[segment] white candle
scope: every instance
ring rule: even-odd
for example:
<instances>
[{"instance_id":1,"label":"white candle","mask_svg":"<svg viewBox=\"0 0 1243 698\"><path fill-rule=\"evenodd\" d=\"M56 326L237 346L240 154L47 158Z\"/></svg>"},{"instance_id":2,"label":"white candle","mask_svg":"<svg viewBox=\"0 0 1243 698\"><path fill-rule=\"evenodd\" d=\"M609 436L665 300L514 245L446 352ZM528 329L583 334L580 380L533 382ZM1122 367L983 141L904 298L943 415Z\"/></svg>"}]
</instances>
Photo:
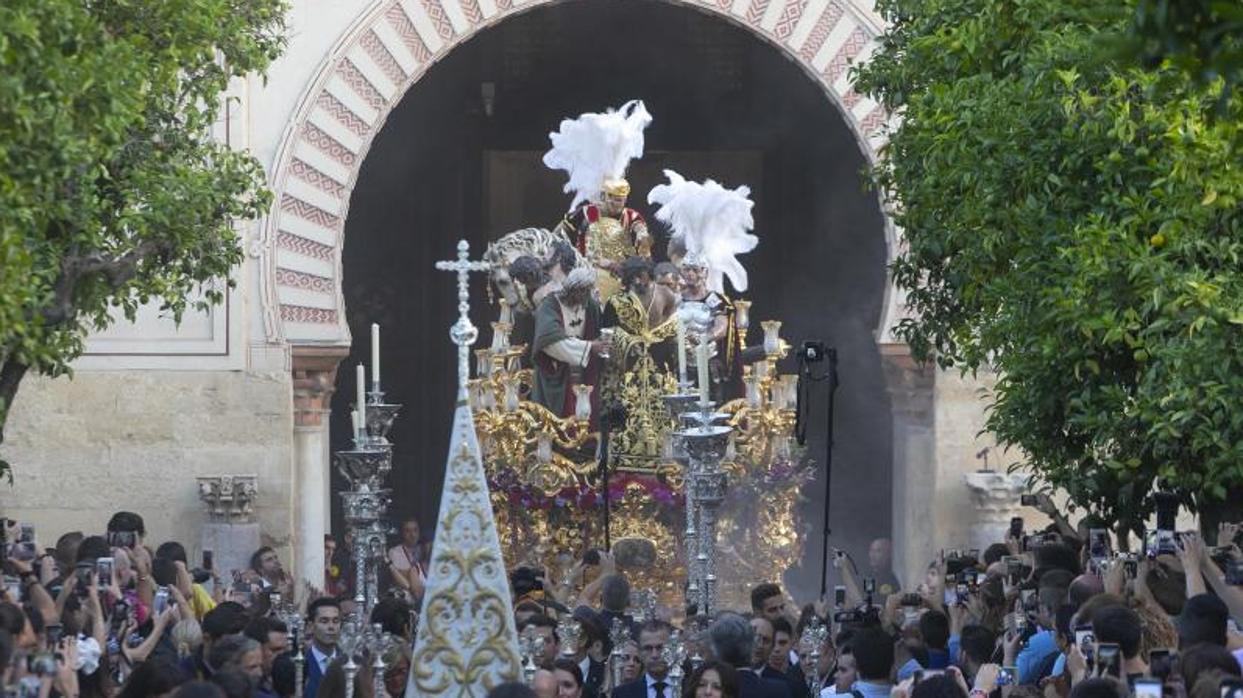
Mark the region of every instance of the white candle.
<instances>
[{"instance_id":1,"label":"white candle","mask_svg":"<svg viewBox=\"0 0 1243 698\"><path fill-rule=\"evenodd\" d=\"M365 369L364 364L359 363L356 368L356 407L363 433L366 433L366 409L365 386Z\"/></svg>"},{"instance_id":2,"label":"white candle","mask_svg":"<svg viewBox=\"0 0 1243 698\"><path fill-rule=\"evenodd\" d=\"M378 391L381 385L380 376L380 329L378 323L371 323L371 355L372 389Z\"/></svg>"},{"instance_id":3,"label":"white candle","mask_svg":"<svg viewBox=\"0 0 1243 698\"><path fill-rule=\"evenodd\" d=\"M354 439L359 439L361 427L358 410L351 410L351 415Z\"/></svg>"},{"instance_id":4,"label":"white candle","mask_svg":"<svg viewBox=\"0 0 1243 698\"><path fill-rule=\"evenodd\" d=\"M676 327L677 356L679 376L679 387L683 386L687 384L687 366L686 343L686 330L681 318L677 318Z\"/></svg>"},{"instance_id":5,"label":"white candle","mask_svg":"<svg viewBox=\"0 0 1243 698\"><path fill-rule=\"evenodd\" d=\"M710 400L709 373L708 360L709 362L708 342L706 337L702 337L700 343L697 347L697 368L700 399L701 404L705 406L709 404Z\"/></svg>"}]
</instances>

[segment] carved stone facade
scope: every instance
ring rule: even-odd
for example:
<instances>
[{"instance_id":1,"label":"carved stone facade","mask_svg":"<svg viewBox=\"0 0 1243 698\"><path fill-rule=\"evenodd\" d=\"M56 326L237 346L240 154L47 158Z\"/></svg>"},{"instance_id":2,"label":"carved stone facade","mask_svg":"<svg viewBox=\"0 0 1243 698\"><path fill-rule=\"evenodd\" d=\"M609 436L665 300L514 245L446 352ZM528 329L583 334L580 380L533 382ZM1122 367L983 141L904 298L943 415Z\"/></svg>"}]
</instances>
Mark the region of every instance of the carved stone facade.
<instances>
[{"instance_id":1,"label":"carved stone facade","mask_svg":"<svg viewBox=\"0 0 1243 698\"><path fill-rule=\"evenodd\" d=\"M258 475L220 475L197 477L200 497L206 506L209 518L212 522L249 523L253 521L253 507L258 494Z\"/></svg>"}]
</instances>

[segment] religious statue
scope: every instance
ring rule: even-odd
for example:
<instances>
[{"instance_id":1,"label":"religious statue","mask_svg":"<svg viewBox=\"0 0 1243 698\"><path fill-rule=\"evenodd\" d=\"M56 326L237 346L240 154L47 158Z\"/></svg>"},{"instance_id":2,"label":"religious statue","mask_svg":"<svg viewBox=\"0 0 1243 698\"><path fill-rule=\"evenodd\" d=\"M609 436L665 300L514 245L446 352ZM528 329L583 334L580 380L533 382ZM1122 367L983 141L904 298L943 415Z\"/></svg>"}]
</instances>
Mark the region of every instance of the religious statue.
<instances>
[{"instance_id":1,"label":"religious statue","mask_svg":"<svg viewBox=\"0 0 1243 698\"><path fill-rule=\"evenodd\" d=\"M653 187L648 202L661 205L656 218L668 224L674 230L667 247L669 254L680 266L683 278L682 301L704 304L712 315L710 339L717 345L710 367L712 398L723 403L743 395L741 357L738 352L737 329L734 306L724 291L724 279L728 277L733 287L741 293L747 289L747 272L735 256L755 248L759 238L748 232L754 225L749 187L728 189L711 179L701 183L686 180L674 171L665 170L669 183Z\"/></svg>"},{"instance_id":2,"label":"religious statue","mask_svg":"<svg viewBox=\"0 0 1243 698\"><path fill-rule=\"evenodd\" d=\"M535 366L532 397L558 417L572 417L576 410L574 385L596 385L600 367L600 357L607 355L607 345L600 340L601 308L592 296L596 273L589 268L581 267L570 272L562 283L560 289L544 297L536 309L531 361ZM598 397L593 389L591 399L593 403L592 416L598 415Z\"/></svg>"},{"instance_id":3,"label":"religious statue","mask_svg":"<svg viewBox=\"0 0 1243 698\"><path fill-rule=\"evenodd\" d=\"M707 263L701 255L691 254L682 259L682 301L702 304L712 316L708 337L714 344L709 366L711 381L711 398L722 404L743 396L746 392L742 380L742 363L738 345L738 332L734 304L728 297L707 287ZM691 335L688 339L695 344L700 340L697 335ZM697 354L693 352L689 355L693 361Z\"/></svg>"},{"instance_id":4,"label":"religious statue","mask_svg":"<svg viewBox=\"0 0 1243 698\"><path fill-rule=\"evenodd\" d=\"M615 111L583 114L576 119L563 119L558 132L550 134L551 148L542 159L549 168L565 170L570 175L564 191L576 194L569 211L555 229L574 245L593 265L608 273L599 275L599 298L606 300L622 288L617 278L622 260L633 255L650 258L652 239L643 217L633 209L626 207L631 185L623 178L630 160L643 156L643 131L652 120L642 102L635 100L627 103Z\"/></svg>"},{"instance_id":5,"label":"religious statue","mask_svg":"<svg viewBox=\"0 0 1243 698\"><path fill-rule=\"evenodd\" d=\"M615 351L609 362L602 389L605 401L619 400L627 410L627 421L623 428L611 435L610 460L619 467L650 469L659 459L671 426L661 397L676 391L676 379L671 369L675 362L678 298L668 289L654 283L651 261L635 256L626 259L620 266L620 275L625 291L612 295L604 309L603 326L612 329L612 345Z\"/></svg>"},{"instance_id":6,"label":"religious statue","mask_svg":"<svg viewBox=\"0 0 1243 698\"><path fill-rule=\"evenodd\" d=\"M536 259L550 281L558 283L573 269L580 266L589 266L586 261L561 234L539 228L524 228L506 234L489 244L482 258L490 264L490 283L488 289L490 298L495 289L508 303L508 307L517 314L533 314L538 303L533 303L530 295L521 298L519 285L510 275L510 266L520 257L527 256Z\"/></svg>"}]
</instances>

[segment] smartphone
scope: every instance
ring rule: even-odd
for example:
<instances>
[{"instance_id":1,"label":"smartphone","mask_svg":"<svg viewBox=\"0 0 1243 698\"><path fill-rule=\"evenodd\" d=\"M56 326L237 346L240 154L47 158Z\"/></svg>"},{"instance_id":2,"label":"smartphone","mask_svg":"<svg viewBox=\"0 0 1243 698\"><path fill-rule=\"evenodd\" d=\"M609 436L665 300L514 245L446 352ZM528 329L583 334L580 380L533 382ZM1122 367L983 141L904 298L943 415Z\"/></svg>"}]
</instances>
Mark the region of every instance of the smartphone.
<instances>
[{"instance_id":1,"label":"smartphone","mask_svg":"<svg viewBox=\"0 0 1243 698\"><path fill-rule=\"evenodd\" d=\"M1013 615L1014 628L1016 633L1020 635L1024 634L1026 631L1028 622L1026 614L1021 612L1015 612Z\"/></svg>"},{"instance_id":2,"label":"smartphone","mask_svg":"<svg viewBox=\"0 0 1243 698\"><path fill-rule=\"evenodd\" d=\"M1032 589L1022 589L1020 595L1022 606L1025 610L1034 610L1036 599L1036 590Z\"/></svg>"},{"instance_id":3,"label":"smartphone","mask_svg":"<svg viewBox=\"0 0 1243 698\"><path fill-rule=\"evenodd\" d=\"M3 580L5 591L13 604L20 604L21 600L21 593L22 589L19 577L4 575Z\"/></svg>"},{"instance_id":4,"label":"smartphone","mask_svg":"<svg viewBox=\"0 0 1243 698\"><path fill-rule=\"evenodd\" d=\"M923 599L918 593L906 593L901 598L901 606L906 607L921 607L923 604Z\"/></svg>"},{"instance_id":5,"label":"smartphone","mask_svg":"<svg viewBox=\"0 0 1243 698\"><path fill-rule=\"evenodd\" d=\"M1091 625L1080 625L1073 628L1075 642L1084 658L1090 662L1093 656L1093 652L1095 647L1095 638L1093 629Z\"/></svg>"},{"instance_id":6,"label":"smartphone","mask_svg":"<svg viewBox=\"0 0 1243 698\"><path fill-rule=\"evenodd\" d=\"M1230 585L1238 586L1243 585L1243 561L1232 560L1224 571L1225 577L1225 582Z\"/></svg>"},{"instance_id":7,"label":"smartphone","mask_svg":"<svg viewBox=\"0 0 1243 698\"><path fill-rule=\"evenodd\" d=\"M1154 649L1149 652L1149 658L1150 672L1152 676L1158 679L1163 680L1169 676L1173 669L1173 662L1177 655L1172 649Z\"/></svg>"},{"instance_id":8,"label":"smartphone","mask_svg":"<svg viewBox=\"0 0 1243 698\"><path fill-rule=\"evenodd\" d=\"M875 578L868 577L863 579L863 589L866 595L870 595L875 593L876 585Z\"/></svg>"},{"instance_id":9,"label":"smartphone","mask_svg":"<svg viewBox=\"0 0 1243 698\"><path fill-rule=\"evenodd\" d=\"M969 549L967 553L968 558L978 562L980 558L980 549Z\"/></svg>"},{"instance_id":10,"label":"smartphone","mask_svg":"<svg viewBox=\"0 0 1243 698\"><path fill-rule=\"evenodd\" d=\"M214 559L212 550L204 550L202 554L202 568L210 572L213 568L213 563Z\"/></svg>"},{"instance_id":11,"label":"smartphone","mask_svg":"<svg viewBox=\"0 0 1243 698\"><path fill-rule=\"evenodd\" d=\"M114 565L114 558L110 557L101 557L96 560L97 586L102 589L111 585L113 577Z\"/></svg>"},{"instance_id":12,"label":"smartphone","mask_svg":"<svg viewBox=\"0 0 1243 698\"><path fill-rule=\"evenodd\" d=\"M837 608L841 608L845 606L846 600L846 586L839 585L834 587L834 606Z\"/></svg>"},{"instance_id":13,"label":"smartphone","mask_svg":"<svg viewBox=\"0 0 1243 698\"><path fill-rule=\"evenodd\" d=\"M1011 666L1005 666L999 671L997 679L997 685L1000 686L1012 685L1017 684L1017 667Z\"/></svg>"},{"instance_id":14,"label":"smartphone","mask_svg":"<svg viewBox=\"0 0 1243 698\"><path fill-rule=\"evenodd\" d=\"M1010 537L1015 538L1022 538L1023 535L1024 521L1022 517L1013 517L1010 522L1009 533Z\"/></svg>"},{"instance_id":15,"label":"smartphone","mask_svg":"<svg viewBox=\"0 0 1243 698\"><path fill-rule=\"evenodd\" d=\"M1034 507L1038 506L1038 499L1037 495L1031 494L1021 494L1021 506L1030 507Z\"/></svg>"},{"instance_id":16,"label":"smartphone","mask_svg":"<svg viewBox=\"0 0 1243 698\"><path fill-rule=\"evenodd\" d=\"M55 650L59 644L63 635L63 626L60 624L49 624L45 626L45 633L48 649Z\"/></svg>"},{"instance_id":17,"label":"smartphone","mask_svg":"<svg viewBox=\"0 0 1243 698\"><path fill-rule=\"evenodd\" d=\"M1155 549L1157 555L1177 554L1177 549L1175 533L1172 529L1157 529L1155 533Z\"/></svg>"},{"instance_id":18,"label":"smartphone","mask_svg":"<svg viewBox=\"0 0 1243 698\"><path fill-rule=\"evenodd\" d=\"M1120 665L1120 654L1119 645L1115 643L1097 643L1096 648L1096 653L1097 663L1100 668L1099 673L1103 675L1108 674L1115 677L1119 677Z\"/></svg>"},{"instance_id":19,"label":"smartphone","mask_svg":"<svg viewBox=\"0 0 1243 698\"><path fill-rule=\"evenodd\" d=\"M130 610L129 604L123 600L119 600L114 605L114 609L111 618L111 632L114 636L120 633L122 627L129 616Z\"/></svg>"},{"instance_id":20,"label":"smartphone","mask_svg":"<svg viewBox=\"0 0 1243 698\"><path fill-rule=\"evenodd\" d=\"M169 591L167 586L160 586L155 593L153 601L153 612L155 616L162 615L169 606Z\"/></svg>"},{"instance_id":21,"label":"smartphone","mask_svg":"<svg viewBox=\"0 0 1243 698\"><path fill-rule=\"evenodd\" d=\"M1022 560L1017 556L1005 556L1002 560L1006 568L1006 574L1010 579L1012 584L1016 583L1022 567Z\"/></svg>"},{"instance_id":22,"label":"smartphone","mask_svg":"<svg viewBox=\"0 0 1243 698\"><path fill-rule=\"evenodd\" d=\"M57 662L54 654L50 652L43 652L27 655L27 673L44 678L54 676L57 672Z\"/></svg>"},{"instance_id":23,"label":"smartphone","mask_svg":"<svg viewBox=\"0 0 1243 698\"><path fill-rule=\"evenodd\" d=\"M968 584L961 582L956 585L956 602L961 605L967 603L968 597L970 592Z\"/></svg>"},{"instance_id":24,"label":"smartphone","mask_svg":"<svg viewBox=\"0 0 1243 698\"><path fill-rule=\"evenodd\" d=\"M1109 553L1108 531L1105 529L1089 529L1089 553L1091 558L1098 561L1106 559Z\"/></svg>"},{"instance_id":25,"label":"smartphone","mask_svg":"<svg viewBox=\"0 0 1243 698\"><path fill-rule=\"evenodd\" d=\"M1137 698L1162 698L1163 692L1163 684L1162 680L1154 678L1138 678L1133 681L1134 695Z\"/></svg>"}]
</instances>

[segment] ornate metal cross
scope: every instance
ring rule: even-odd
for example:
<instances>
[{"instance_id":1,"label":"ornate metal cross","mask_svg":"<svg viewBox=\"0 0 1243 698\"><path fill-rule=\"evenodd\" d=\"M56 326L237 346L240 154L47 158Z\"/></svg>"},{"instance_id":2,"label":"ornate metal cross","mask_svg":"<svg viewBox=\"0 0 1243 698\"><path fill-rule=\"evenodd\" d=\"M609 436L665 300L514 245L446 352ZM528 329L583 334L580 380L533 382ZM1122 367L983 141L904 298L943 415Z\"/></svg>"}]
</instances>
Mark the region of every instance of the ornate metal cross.
<instances>
[{"instance_id":1,"label":"ornate metal cross","mask_svg":"<svg viewBox=\"0 0 1243 698\"><path fill-rule=\"evenodd\" d=\"M485 261L469 261L469 243L465 240L460 240L457 246L457 259L453 261L437 261L434 266L439 270L457 272L459 318L450 330L450 338L458 347L458 363L459 393L464 394L469 377L469 348L478 339L478 331L469 319L469 272L489 271L491 264Z\"/></svg>"}]
</instances>

